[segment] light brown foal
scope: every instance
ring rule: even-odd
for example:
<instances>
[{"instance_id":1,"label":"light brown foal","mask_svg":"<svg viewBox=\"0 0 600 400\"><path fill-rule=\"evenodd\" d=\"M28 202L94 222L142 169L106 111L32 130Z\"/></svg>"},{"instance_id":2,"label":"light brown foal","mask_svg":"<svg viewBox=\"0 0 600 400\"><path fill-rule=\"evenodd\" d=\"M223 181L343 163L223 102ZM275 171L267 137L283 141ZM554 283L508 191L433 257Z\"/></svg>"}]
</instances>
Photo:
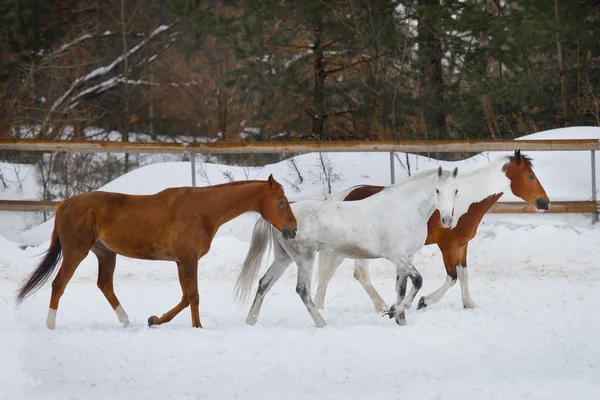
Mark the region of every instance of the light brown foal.
<instances>
[{"instance_id":1,"label":"light brown foal","mask_svg":"<svg viewBox=\"0 0 600 400\"><path fill-rule=\"evenodd\" d=\"M170 321L179 313L190 305L193 327L201 328L197 276L198 260L209 251L213 238L221 225L246 212L256 211L287 238L295 238L297 224L282 187L271 175L267 181L241 181L201 188L183 187L166 189L154 195L130 195L97 191L74 196L61 203L56 212L55 223L50 246L44 258L20 288L17 297L18 304L45 283L59 263L62 254L63 262L53 282L47 324L48 329L54 329L59 301L68 283L78 266L91 250L98 259L99 271L97 284L124 326L129 326L129 320L113 290L113 278L117 254L136 259L174 261L177 265L182 294L181 302L160 317L152 316L148 319L148 325L159 325Z\"/></svg>"}]
</instances>

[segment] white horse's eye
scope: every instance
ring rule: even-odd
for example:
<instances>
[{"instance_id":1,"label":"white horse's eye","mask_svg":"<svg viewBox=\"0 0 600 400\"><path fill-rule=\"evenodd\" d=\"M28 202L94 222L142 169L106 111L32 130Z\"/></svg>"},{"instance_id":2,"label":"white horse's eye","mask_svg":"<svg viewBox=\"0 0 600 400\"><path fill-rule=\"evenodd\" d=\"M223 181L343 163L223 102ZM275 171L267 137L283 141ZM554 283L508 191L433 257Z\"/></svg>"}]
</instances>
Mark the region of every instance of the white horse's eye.
<instances>
[{"instance_id":1,"label":"white horse's eye","mask_svg":"<svg viewBox=\"0 0 600 400\"><path fill-rule=\"evenodd\" d=\"M439 189L436 189L436 193L439 194Z\"/></svg>"}]
</instances>

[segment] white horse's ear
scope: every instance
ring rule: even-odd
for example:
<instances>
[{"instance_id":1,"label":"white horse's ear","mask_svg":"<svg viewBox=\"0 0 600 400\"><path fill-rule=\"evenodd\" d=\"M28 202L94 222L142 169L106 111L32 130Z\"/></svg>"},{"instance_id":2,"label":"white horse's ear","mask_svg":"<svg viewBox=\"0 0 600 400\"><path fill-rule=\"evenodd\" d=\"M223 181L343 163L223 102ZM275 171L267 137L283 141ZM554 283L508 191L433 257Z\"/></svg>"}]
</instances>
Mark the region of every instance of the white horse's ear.
<instances>
[{"instance_id":1,"label":"white horse's ear","mask_svg":"<svg viewBox=\"0 0 600 400\"><path fill-rule=\"evenodd\" d=\"M458 174L458 167L455 167L454 172L453 170L453 175L455 178Z\"/></svg>"},{"instance_id":2,"label":"white horse's ear","mask_svg":"<svg viewBox=\"0 0 600 400\"><path fill-rule=\"evenodd\" d=\"M438 168L437 175L438 173L438 177L441 177L442 173L442 168L440 165Z\"/></svg>"}]
</instances>

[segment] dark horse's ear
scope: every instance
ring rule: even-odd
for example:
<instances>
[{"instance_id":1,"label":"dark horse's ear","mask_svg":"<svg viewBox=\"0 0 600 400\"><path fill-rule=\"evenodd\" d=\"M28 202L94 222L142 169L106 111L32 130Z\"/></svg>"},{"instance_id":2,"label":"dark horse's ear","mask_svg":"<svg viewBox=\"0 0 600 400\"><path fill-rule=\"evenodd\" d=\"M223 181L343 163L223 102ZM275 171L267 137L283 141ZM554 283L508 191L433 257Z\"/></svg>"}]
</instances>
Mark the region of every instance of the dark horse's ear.
<instances>
[{"instance_id":1,"label":"dark horse's ear","mask_svg":"<svg viewBox=\"0 0 600 400\"><path fill-rule=\"evenodd\" d=\"M514 157L518 163L519 162L521 161L521 156L520 149L516 149L518 150L515 150Z\"/></svg>"},{"instance_id":2,"label":"dark horse's ear","mask_svg":"<svg viewBox=\"0 0 600 400\"><path fill-rule=\"evenodd\" d=\"M440 166L439 165L437 173L438 177L441 177L442 173L442 167Z\"/></svg>"},{"instance_id":3,"label":"dark horse's ear","mask_svg":"<svg viewBox=\"0 0 600 400\"><path fill-rule=\"evenodd\" d=\"M453 170L453 175L455 178L458 174L458 167L455 167L454 172Z\"/></svg>"},{"instance_id":4,"label":"dark horse's ear","mask_svg":"<svg viewBox=\"0 0 600 400\"><path fill-rule=\"evenodd\" d=\"M274 188L276 184L276 183L275 179L274 179L272 174L270 174L268 178L269 187L272 188Z\"/></svg>"}]
</instances>

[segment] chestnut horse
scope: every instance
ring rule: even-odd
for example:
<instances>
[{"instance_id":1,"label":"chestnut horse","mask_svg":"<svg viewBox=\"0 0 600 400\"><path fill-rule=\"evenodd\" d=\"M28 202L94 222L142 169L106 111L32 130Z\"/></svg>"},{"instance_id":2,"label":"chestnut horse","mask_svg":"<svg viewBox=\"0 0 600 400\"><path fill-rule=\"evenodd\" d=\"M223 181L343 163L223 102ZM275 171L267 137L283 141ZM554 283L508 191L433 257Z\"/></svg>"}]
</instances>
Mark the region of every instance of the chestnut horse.
<instances>
[{"instance_id":1,"label":"chestnut horse","mask_svg":"<svg viewBox=\"0 0 600 400\"><path fill-rule=\"evenodd\" d=\"M198 260L209 251L212 240L221 225L246 212L255 211L282 233L284 238L294 238L297 230L296 220L281 185L270 175L267 181L242 181L200 188L190 187L170 188L152 195L130 195L97 191L74 196L61 203L56 212L54 228L49 249L42 261L20 288L17 298L18 304L45 283L59 263L62 254L63 262L52 284L52 291L46 324L49 329L54 329L59 301L68 283L78 266L91 250L97 257L99 264L98 286L114 310L119 320L126 328L130 320L113 291L113 278L117 254L137 259L173 261L177 263L179 280L183 294L180 303L160 317L150 316L148 325L158 325L168 322L189 305L191 309L192 327L201 328L197 276Z\"/></svg>"},{"instance_id":2,"label":"chestnut horse","mask_svg":"<svg viewBox=\"0 0 600 400\"><path fill-rule=\"evenodd\" d=\"M437 210L430 218L427 225L428 230L425 245L437 244L442 253L443 259L447 274L446 282L439 289L428 295L420 298L418 305L419 309L440 301L443 296L456 282L457 277L460 283L464 308L474 308L478 305L471 298L468 286L467 263L467 249L469 241L476 235L477 229L484 215L501 196L508 190L539 210L548 210L549 198L532 169L531 159L517 151L511 156L501 158L478 170L458 176L458 185L460 193L456 201L453 227L447 228L441 226ZM319 308L323 309L327 285L344 258L330 252L321 251L319 255L318 286L314 304ZM388 307L370 282L367 259L355 259L354 276L360 283L370 297L377 312L382 311ZM381 191L383 186L365 186L352 187L330 198L330 200L354 201L363 199Z\"/></svg>"}]
</instances>

